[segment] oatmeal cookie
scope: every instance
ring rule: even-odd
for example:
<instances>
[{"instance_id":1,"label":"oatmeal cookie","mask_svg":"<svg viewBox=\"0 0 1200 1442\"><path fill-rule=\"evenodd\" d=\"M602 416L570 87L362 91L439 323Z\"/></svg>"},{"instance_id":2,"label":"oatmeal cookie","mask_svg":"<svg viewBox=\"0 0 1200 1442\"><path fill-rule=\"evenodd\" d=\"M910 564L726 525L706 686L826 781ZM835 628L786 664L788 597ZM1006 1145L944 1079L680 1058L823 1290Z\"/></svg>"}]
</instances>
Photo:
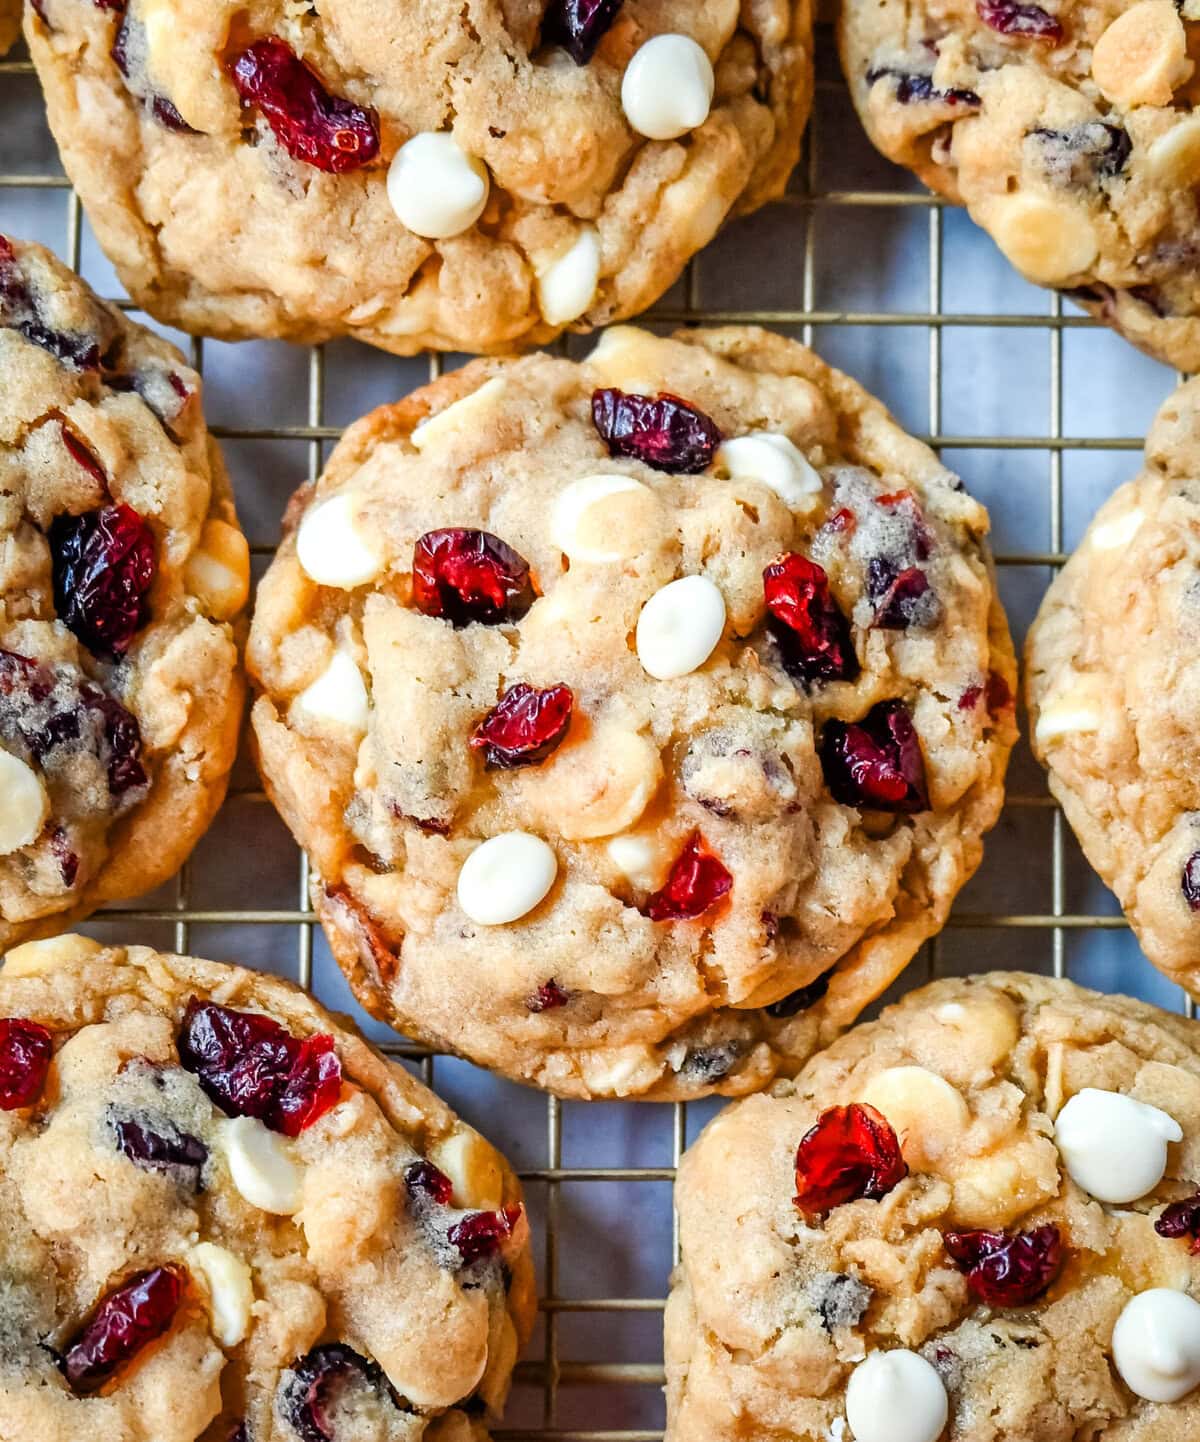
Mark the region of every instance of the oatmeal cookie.
<instances>
[{"instance_id":1,"label":"oatmeal cookie","mask_svg":"<svg viewBox=\"0 0 1200 1442\"><path fill-rule=\"evenodd\" d=\"M1028 280L1059 289L1152 355L1186 371L1200 368L1200 113L1192 112L1200 93L1194 62L1200 7L1163 0L1045 0L947 0L912 6L893 1L846 0L841 13L840 40L844 69L860 116L874 142L889 158L913 169L928 186L966 208Z\"/></svg>"},{"instance_id":2,"label":"oatmeal cookie","mask_svg":"<svg viewBox=\"0 0 1200 1442\"><path fill-rule=\"evenodd\" d=\"M45 1442L321 1442L486 1442L486 1418L497 1416L535 1309L527 1223L518 1182L498 1153L429 1091L289 983L229 966L64 936L11 951L0 975L0 1253L0 1437Z\"/></svg>"},{"instance_id":3,"label":"oatmeal cookie","mask_svg":"<svg viewBox=\"0 0 1200 1442\"><path fill-rule=\"evenodd\" d=\"M200 379L173 347L99 300L46 250L0 236L0 720L0 949L62 928L108 900L138 896L175 873L223 799L236 745L244 691L234 627L249 590L249 558L221 458L203 423Z\"/></svg>"},{"instance_id":4,"label":"oatmeal cookie","mask_svg":"<svg viewBox=\"0 0 1200 1442\"><path fill-rule=\"evenodd\" d=\"M0 56L4 55L17 39L21 29L21 0L0 0Z\"/></svg>"},{"instance_id":5,"label":"oatmeal cookie","mask_svg":"<svg viewBox=\"0 0 1200 1442\"><path fill-rule=\"evenodd\" d=\"M669 287L729 214L747 211L781 193L798 154L811 91L811 0L431 0L343 0L319 7L274 0L248 9L234 0L133 0L119 7L86 0L44 0L28 21L28 40L46 92L51 127L98 236L137 302L159 318L203 334L315 341L346 333L403 355L428 347L490 352L546 343L567 326L581 331L641 311Z\"/></svg>"},{"instance_id":6,"label":"oatmeal cookie","mask_svg":"<svg viewBox=\"0 0 1200 1442\"><path fill-rule=\"evenodd\" d=\"M1083 1442L1190 1442L1200 1431L1200 1025L1139 1002L1035 976L996 973L930 984L839 1040L792 1080L724 1110L683 1158L676 1188L681 1250L665 1320L669 1442Z\"/></svg>"},{"instance_id":7,"label":"oatmeal cookie","mask_svg":"<svg viewBox=\"0 0 1200 1442\"><path fill-rule=\"evenodd\" d=\"M1200 996L1200 655L1195 644L1200 622L1200 381L1180 387L1161 408L1147 438L1143 470L1104 504L1045 598L1028 638L1026 686L1034 751L1049 771L1049 782L1091 863L1118 897L1148 957L1170 977Z\"/></svg>"},{"instance_id":8,"label":"oatmeal cookie","mask_svg":"<svg viewBox=\"0 0 1200 1442\"><path fill-rule=\"evenodd\" d=\"M798 344L756 329L690 330L670 340L616 327L582 364L544 356L471 365L352 426L317 484L294 497L280 550L260 587L248 655L259 693L251 718L267 791L313 862L312 897L335 954L364 1006L411 1034L564 1095L677 1097L756 1090L849 1024L941 925L998 812L1013 727L1014 662L986 545L987 514L951 473L856 384Z\"/></svg>"}]
</instances>

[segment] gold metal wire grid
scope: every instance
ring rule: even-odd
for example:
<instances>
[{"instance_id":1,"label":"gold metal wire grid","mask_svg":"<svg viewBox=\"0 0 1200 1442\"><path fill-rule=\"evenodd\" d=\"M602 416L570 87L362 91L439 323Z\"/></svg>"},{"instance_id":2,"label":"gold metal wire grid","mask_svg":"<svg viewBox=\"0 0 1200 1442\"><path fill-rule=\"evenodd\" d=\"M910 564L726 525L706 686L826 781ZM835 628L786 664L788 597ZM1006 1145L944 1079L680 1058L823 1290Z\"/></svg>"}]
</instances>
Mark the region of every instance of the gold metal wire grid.
<instances>
[{"instance_id":1,"label":"gold metal wire grid","mask_svg":"<svg viewBox=\"0 0 1200 1442\"><path fill-rule=\"evenodd\" d=\"M787 329L810 344L823 327L866 331L875 337L894 327L926 332L928 380L926 441L939 450L1044 454L1047 468L1048 547L998 550L1002 588L1006 572L1036 568L1045 582L1064 558L1064 459L1076 454L1141 451L1141 436L1094 437L1064 434L1064 333L1096 324L1064 309L1058 296L1046 297L1045 309L982 313L943 306L947 260L947 204L922 190L822 184L827 171L840 180L841 119L831 118L831 101L847 114L841 77L818 78L817 98L798 183L778 207L799 244L799 305L772 308L703 304L697 262L650 318L663 325L752 323ZM608 1244L594 1229L578 1230L576 1213L563 1202L566 1188L602 1184L619 1189L607 1214L618 1229L629 1222L628 1188L670 1184L683 1150L712 1106L662 1106L666 1146L662 1165L578 1165L564 1143L568 1124L582 1109L546 1096L542 1129L543 1164L519 1168L535 1213L540 1209L540 1327L529 1359L519 1364L511 1420L493 1434L503 1442L657 1442L661 1437L661 1351L655 1342L635 1360L598 1360L602 1333L639 1314L662 1314L666 1265L659 1268L657 1295L609 1295L610 1288L593 1285L582 1295L559 1284L567 1251ZM1008 797L1008 816L1033 815L1045 823L1048 856L1023 858L1027 866L1048 868L1047 904L1033 909L980 906L964 897L943 935L926 946L903 980L906 988L947 970L970 970L976 959L971 933L997 933L1013 965L1067 975L1072 941L1082 933L1124 932L1122 915L1077 904L1068 876L1076 855L1062 816L1030 763ZM957 327L1040 333L1048 350L1045 427L1041 433L976 434L943 429L945 337ZM817 218L843 212L926 213L927 308L833 309L818 306ZM314 989L314 918L309 905L307 860L298 853L292 906L195 905L192 861L182 869L165 901L114 908L104 913L104 930L132 942L165 929L175 950L189 952L195 927L265 928L295 955L292 975L307 989ZM226 443L267 441L304 443L308 479L315 479L342 428L327 422L326 392L331 363L325 346L308 350L306 416L302 423L210 427ZM58 249L79 270L85 225L79 200L60 170L7 171L15 147L0 134L0 225L9 201L49 190L63 195L66 229ZM428 1085L435 1085L439 1058L415 1045L385 1040L383 1050L413 1066ZM8 85L34 72L20 50L0 65L0 107ZM592 1318L591 1345L564 1344L563 1330L570 1318ZM233 789L226 807L266 805L262 791L251 782ZM192 362L203 373L205 342L192 340ZM679 1257L674 1215L669 1222L671 1264ZM427 378L440 375L446 360L430 355ZM832 53L831 37L819 26L818 52ZM259 543L251 547L261 565L273 547ZM795 251L789 246L778 262L795 268ZM957 941L959 955L947 960L946 950ZM1190 1014L1190 1003L1181 994L1177 1005ZM487 1116L471 1118L488 1131Z\"/></svg>"}]
</instances>

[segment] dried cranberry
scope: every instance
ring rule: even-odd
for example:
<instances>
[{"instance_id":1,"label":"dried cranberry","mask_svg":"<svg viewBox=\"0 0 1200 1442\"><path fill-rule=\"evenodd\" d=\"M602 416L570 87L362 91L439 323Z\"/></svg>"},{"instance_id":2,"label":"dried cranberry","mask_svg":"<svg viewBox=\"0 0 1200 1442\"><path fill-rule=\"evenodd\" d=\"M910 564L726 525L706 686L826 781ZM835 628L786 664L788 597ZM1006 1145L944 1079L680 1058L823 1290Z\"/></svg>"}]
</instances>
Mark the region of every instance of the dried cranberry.
<instances>
[{"instance_id":1,"label":"dried cranberry","mask_svg":"<svg viewBox=\"0 0 1200 1442\"><path fill-rule=\"evenodd\" d=\"M119 799L131 791L144 786L148 779L141 758L142 738L137 720L122 704L89 683L84 683L79 690L83 704L100 719L107 752L107 776L109 788L114 798Z\"/></svg>"},{"instance_id":2,"label":"dried cranberry","mask_svg":"<svg viewBox=\"0 0 1200 1442\"><path fill-rule=\"evenodd\" d=\"M601 39L611 26L624 0L549 0L543 19L542 36L543 43L559 45L568 52L577 65L584 65L590 61Z\"/></svg>"},{"instance_id":3,"label":"dried cranberry","mask_svg":"<svg viewBox=\"0 0 1200 1442\"><path fill-rule=\"evenodd\" d=\"M1056 44L1062 40L1064 32L1061 22L1038 5L1017 3L1013 0L975 0L978 17L988 26L999 33Z\"/></svg>"},{"instance_id":4,"label":"dried cranberry","mask_svg":"<svg viewBox=\"0 0 1200 1442\"><path fill-rule=\"evenodd\" d=\"M144 55L146 50L145 30L141 22L126 14L118 28L110 53L131 94L141 101L156 119L167 128L183 133L197 133L183 119L175 105L166 97L149 91L144 82L144 63L138 68L139 74L135 76L130 54L131 48Z\"/></svg>"},{"instance_id":5,"label":"dried cranberry","mask_svg":"<svg viewBox=\"0 0 1200 1442\"><path fill-rule=\"evenodd\" d=\"M1047 177L1056 184L1064 186L1090 186L1101 180L1114 178L1125 168L1133 148L1131 137L1123 127L1091 120L1067 130L1037 128L1027 132L1037 143L1035 155Z\"/></svg>"},{"instance_id":6,"label":"dried cranberry","mask_svg":"<svg viewBox=\"0 0 1200 1442\"><path fill-rule=\"evenodd\" d=\"M711 418L678 397L663 392L654 398L645 395L625 393L615 388L596 389L591 400L594 426L612 455L634 458L656 469L672 473L698 474L709 466L723 437Z\"/></svg>"},{"instance_id":7,"label":"dried cranberry","mask_svg":"<svg viewBox=\"0 0 1200 1442\"><path fill-rule=\"evenodd\" d=\"M847 620L830 593L827 575L821 566L796 553L787 553L766 567L763 574L765 604L771 618L769 628L778 645L782 662L789 674L808 684L818 680L855 679L860 669Z\"/></svg>"},{"instance_id":8,"label":"dried cranberry","mask_svg":"<svg viewBox=\"0 0 1200 1442\"><path fill-rule=\"evenodd\" d=\"M768 1015L777 1019L786 1019L808 1009L824 997L828 990L830 973L826 972L807 984L764 1008Z\"/></svg>"},{"instance_id":9,"label":"dried cranberry","mask_svg":"<svg viewBox=\"0 0 1200 1442\"><path fill-rule=\"evenodd\" d=\"M411 1195L424 1197L439 1205L449 1205L453 1192L453 1185L450 1179L428 1160L421 1160L409 1166L405 1175L406 1185Z\"/></svg>"},{"instance_id":10,"label":"dried cranberry","mask_svg":"<svg viewBox=\"0 0 1200 1442\"><path fill-rule=\"evenodd\" d=\"M525 1001L525 1006L530 1012L538 1013L559 1008L566 1005L569 1000L568 994L551 977L548 981L539 986L536 992Z\"/></svg>"},{"instance_id":11,"label":"dried cranberry","mask_svg":"<svg viewBox=\"0 0 1200 1442\"><path fill-rule=\"evenodd\" d=\"M979 107L982 103L978 94L972 90L952 87L942 90L935 87L932 75L908 72L888 67L878 67L868 71L866 75L867 84L874 85L880 78L894 78L896 83L895 90L897 103L903 104L930 102L952 106Z\"/></svg>"},{"instance_id":12,"label":"dried cranberry","mask_svg":"<svg viewBox=\"0 0 1200 1442\"><path fill-rule=\"evenodd\" d=\"M208 1149L200 1139L179 1129L165 1117L141 1118L114 1115L110 1118L119 1151L138 1167L172 1176L184 1186L194 1191L199 1189L200 1177L208 1157Z\"/></svg>"},{"instance_id":13,"label":"dried cranberry","mask_svg":"<svg viewBox=\"0 0 1200 1442\"><path fill-rule=\"evenodd\" d=\"M179 1267L163 1266L136 1274L105 1297L91 1319L62 1356L61 1366L69 1384L76 1392L87 1393L97 1389L147 1345L165 1333L171 1325L183 1295L185 1274Z\"/></svg>"},{"instance_id":14,"label":"dried cranberry","mask_svg":"<svg viewBox=\"0 0 1200 1442\"><path fill-rule=\"evenodd\" d=\"M1191 910L1200 912L1200 850L1190 855L1184 865L1181 878L1181 888L1185 898Z\"/></svg>"},{"instance_id":15,"label":"dried cranberry","mask_svg":"<svg viewBox=\"0 0 1200 1442\"><path fill-rule=\"evenodd\" d=\"M449 1242L459 1250L463 1267L496 1256L511 1236L521 1214L521 1206L513 1205L498 1211L485 1211L470 1213L449 1228L447 1235Z\"/></svg>"},{"instance_id":16,"label":"dried cranberry","mask_svg":"<svg viewBox=\"0 0 1200 1442\"><path fill-rule=\"evenodd\" d=\"M296 1137L338 1102L341 1086L341 1068L331 1035L322 1034L299 1040L268 1016L235 1010L193 997L188 1003L179 1040L180 1060L186 1069L196 1074L205 1093L228 1114L255 1117L273 1130Z\"/></svg>"},{"instance_id":17,"label":"dried cranberry","mask_svg":"<svg viewBox=\"0 0 1200 1442\"><path fill-rule=\"evenodd\" d=\"M335 1402L335 1390L356 1378L399 1406L396 1394L378 1364L366 1358L345 1344L331 1343L318 1346L293 1363L281 1380L278 1397L279 1412L304 1442L334 1442L336 1433L328 1411Z\"/></svg>"},{"instance_id":18,"label":"dried cranberry","mask_svg":"<svg viewBox=\"0 0 1200 1442\"><path fill-rule=\"evenodd\" d=\"M875 704L860 723L827 722L820 741L820 757L826 783L834 799L848 806L902 813L920 812L930 807L923 756L910 715L904 703L894 700Z\"/></svg>"},{"instance_id":19,"label":"dried cranberry","mask_svg":"<svg viewBox=\"0 0 1200 1442\"><path fill-rule=\"evenodd\" d=\"M832 534L843 534L849 536L853 535L857 527L857 519L853 511L847 507L840 507L822 526L821 531Z\"/></svg>"},{"instance_id":20,"label":"dried cranberry","mask_svg":"<svg viewBox=\"0 0 1200 1442\"><path fill-rule=\"evenodd\" d=\"M894 1130L880 1113L866 1104L854 1103L825 1110L799 1143L796 1156L796 1206L807 1214L823 1214L838 1206L860 1199L880 1200L909 1174Z\"/></svg>"},{"instance_id":21,"label":"dried cranberry","mask_svg":"<svg viewBox=\"0 0 1200 1442\"><path fill-rule=\"evenodd\" d=\"M519 683L506 689L499 701L476 726L469 743L471 749L482 749L487 766L499 769L511 769L543 761L559 746L569 730L573 705L573 692L563 683L544 690Z\"/></svg>"},{"instance_id":22,"label":"dried cranberry","mask_svg":"<svg viewBox=\"0 0 1200 1442\"><path fill-rule=\"evenodd\" d=\"M1028 1305L1043 1293L1057 1277L1062 1265L1062 1245L1058 1227L1045 1225L1028 1232L950 1231L944 1235L946 1250L966 1276L970 1291L983 1302L995 1307L1018 1307Z\"/></svg>"},{"instance_id":23,"label":"dried cranberry","mask_svg":"<svg viewBox=\"0 0 1200 1442\"><path fill-rule=\"evenodd\" d=\"M459 627L473 623L493 625L517 620L527 612L534 599L528 563L509 545L491 533L474 529L448 528L425 533L416 542L413 555L412 588L414 603L423 614L446 618Z\"/></svg>"},{"instance_id":24,"label":"dried cranberry","mask_svg":"<svg viewBox=\"0 0 1200 1442\"><path fill-rule=\"evenodd\" d=\"M103 469L96 457L67 424L63 423L60 428L64 445L70 455L92 478L103 490L107 491L107 478Z\"/></svg>"},{"instance_id":25,"label":"dried cranberry","mask_svg":"<svg viewBox=\"0 0 1200 1442\"><path fill-rule=\"evenodd\" d=\"M929 558L934 545L934 539L917 499L911 491L906 489L877 497L875 504L903 519L907 533L906 547L915 561L923 561Z\"/></svg>"},{"instance_id":26,"label":"dried cranberry","mask_svg":"<svg viewBox=\"0 0 1200 1442\"><path fill-rule=\"evenodd\" d=\"M100 346L94 336L84 333L58 331L46 323L31 287L21 271L14 247L7 237L0 235L0 326L14 329L31 343L47 351L60 361L80 370L94 370L99 368L101 360Z\"/></svg>"},{"instance_id":27,"label":"dried cranberry","mask_svg":"<svg viewBox=\"0 0 1200 1442\"><path fill-rule=\"evenodd\" d=\"M1165 1207L1154 1225L1158 1235L1170 1239L1187 1239L1189 1243L1189 1252L1200 1255L1200 1191L1191 1197L1170 1204Z\"/></svg>"},{"instance_id":28,"label":"dried cranberry","mask_svg":"<svg viewBox=\"0 0 1200 1442\"><path fill-rule=\"evenodd\" d=\"M373 160L378 153L380 137L378 112L330 94L316 71L300 58L278 37L267 37L252 44L236 58L231 67L232 78L243 103L258 105L282 147L293 157L328 173L342 173L358 169Z\"/></svg>"},{"instance_id":29,"label":"dried cranberry","mask_svg":"<svg viewBox=\"0 0 1200 1442\"><path fill-rule=\"evenodd\" d=\"M88 649L99 655L118 656L125 654L139 629L150 619L146 598L157 572L154 536L145 520L128 505L110 505L78 516L57 516L50 529L49 538L52 555L55 602L59 617Z\"/></svg>"},{"instance_id":30,"label":"dried cranberry","mask_svg":"<svg viewBox=\"0 0 1200 1442\"><path fill-rule=\"evenodd\" d=\"M52 1058L53 1050L51 1033L41 1024L21 1018L0 1018L0 1109L12 1110L32 1105L41 1095Z\"/></svg>"},{"instance_id":31,"label":"dried cranberry","mask_svg":"<svg viewBox=\"0 0 1200 1442\"><path fill-rule=\"evenodd\" d=\"M649 897L644 908L644 913L651 921L688 920L699 917L731 890L733 877L717 857L708 849L700 832L695 830L689 838L682 852L673 864L663 887Z\"/></svg>"},{"instance_id":32,"label":"dried cranberry","mask_svg":"<svg viewBox=\"0 0 1200 1442\"><path fill-rule=\"evenodd\" d=\"M874 606L874 625L884 629L904 629L924 619L929 607L924 598L930 590L927 575L918 567L906 567L898 571L884 558L872 558L867 567L867 593Z\"/></svg>"},{"instance_id":33,"label":"dried cranberry","mask_svg":"<svg viewBox=\"0 0 1200 1442\"><path fill-rule=\"evenodd\" d=\"M55 825L51 831L50 838L51 851L58 865L60 877L64 888L69 890L73 887L77 878L80 862L80 857L71 846L68 834L62 826Z\"/></svg>"},{"instance_id":34,"label":"dried cranberry","mask_svg":"<svg viewBox=\"0 0 1200 1442\"><path fill-rule=\"evenodd\" d=\"M986 703L990 714L995 715L1002 711L1013 707L1015 703L1011 690L1005 678L995 671L989 671L986 684Z\"/></svg>"}]
</instances>

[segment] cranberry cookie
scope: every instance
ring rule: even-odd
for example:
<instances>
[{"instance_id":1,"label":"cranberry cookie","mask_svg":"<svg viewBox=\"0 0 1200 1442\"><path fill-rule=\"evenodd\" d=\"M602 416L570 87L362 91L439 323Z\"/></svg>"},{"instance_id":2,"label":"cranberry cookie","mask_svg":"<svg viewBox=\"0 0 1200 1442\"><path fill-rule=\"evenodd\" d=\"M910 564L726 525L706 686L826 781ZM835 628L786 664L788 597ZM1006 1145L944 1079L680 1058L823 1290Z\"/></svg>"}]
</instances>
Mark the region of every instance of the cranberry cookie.
<instances>
[{"instance_id":1,"label":"cranberry cookie","mask_svg":"<svg viewBox=\"0 0 1200 1442\"><path fill-rule=\"evenodd\" d=\"M860 115L873 141L888 157L913 169L933 189L966 207L1029 280L1057 288L1147 352L1187 371L1200 367L1200 270L1196 262L1200 215L1200 115L1191 110L1200 94L1193 62L1200 9L1190 0L1105 0L1073 4L1066 0L961 0L910 7L893 0L845 0L839 39L845 71Z\"/></svg>"},{"instance_id":2,"label":"cranberry cookie","mask_svg":"<svg viewBox=\"0 0 1200 1442\"><path fill-rule=\"evenodd\" d=\"M1200 654L1195 643L1200 623L1200 381L1177 389L1160 410L1147 437L1144 468L1100 509L1078 548L1048 591L1028 638L1026 683L1034 751L1049 771L1049 782L1089 860L1120 900L1147 956L1171 978L1200 996Z\"/></svg>"},{"instance_id":3,"label":"cranberry cookie","mask_svg":"<svg viewBox=\"0 0 1200 1442\"><path fill-rule=\"evenodd\" d=\"M358 1442L486 1442L485 1418L497 1415L536 1306L520 1185L498 1153L399 1065L389 1063L297 989L271 976L141 948L109 948L69 935L19 947L0 971L0 1247L5 1283L0 1299L0 1437L48 1442Z\"/></svg>"},{"instance_id":4,"label":"cranberry cookie","mask_svg":"<svg viewBox=\"0 0 1200 1442\"><path fill-rule=\"evenodd\" d=\"M546 356L474 364L361 421L346 434L319 483L295 496L281 548L260 587L248 655L259 690L252 721L266 787L313 862L312 897L335 954L364 1005L408 1033L564 1095L678 1097L756 1090L848 1025L942 923L998 812L1013 726L1014 663L986 546L987 514L926 447L904 434L880 404L798 344L753 328L683 332L674 341L616 327L581 365Z\"/></svg>"},{"instance_id":5,"label":"cranberry cookie","mask_svg":"<svg viewBox=\"0 0 1200 1442\"><path fill-rule=\"evenodd\" d=\"M1000 973L928 985L836 1042L793 1081L725 1110L683 1157L676 1189L682 1251L665 1320L669 1442L786 1442L1190 1442L1200 1428L1200 1025L1142 1003L1039 977Z\"/></svg>"},{"instance_id":6,"label":"cranberry cookie","mask_svg":"<svg viewBox=\"0 0 1200 1442\"><path fill-rule=\"evenodd\" d=\"M3 56L19 36L21 28L21 0L0 0L0 56Z\"/></svg>"},{"instance_id":7,"label":"cranberry cookie","mask_svg":"<svg viewBox=\"0 0 1200 1442\"><path fill-rule=\"evenodd\" d=\"M470 0L346 0L320 7L271 0L252 9L228 0L40 0L27 32L63 158L101 240L135 299L154 315L199 333L315 341L346 333L403 355L429 347L485 352L546 343L567 326L582 330L641 311L667 289L728 214L752 209L780 193L796 160L811 97L811 0Z\"/></svg>"},{"instance_id":8,"label":"cranberry cookie","mask_svg":"<svg viewBox=\"0 0 1200 1442\"><path fill-rule=\"evenodd\" d=\"M199 379L174 348L102 302L47 251L0 236L0 726L0 950L30 936L50 934L110 899L136 896L168 878L184 860L223 798L235 750L244 694L232 622L245 603L249 582L249 551L237 524L225 469L203 423Z\"/></svg>"}]
</instances>

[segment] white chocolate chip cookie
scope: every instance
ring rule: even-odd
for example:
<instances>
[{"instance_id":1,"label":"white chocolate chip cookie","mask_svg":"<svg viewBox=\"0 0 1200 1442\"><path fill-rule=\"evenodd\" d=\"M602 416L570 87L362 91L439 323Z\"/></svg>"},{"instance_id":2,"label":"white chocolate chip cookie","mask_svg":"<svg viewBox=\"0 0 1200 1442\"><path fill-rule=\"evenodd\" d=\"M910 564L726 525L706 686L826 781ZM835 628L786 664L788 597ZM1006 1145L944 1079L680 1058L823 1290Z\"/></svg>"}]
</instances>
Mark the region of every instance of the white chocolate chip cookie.
<instances>
[{"instance_id":1,"label":"white chocolate chip cookie","mask_svg":"<svg viewBox=\"0 0 1200 1442\"><path fill-rule=\"evenodd\" d=\"M336 956L363 1005L407 1033L563 1095L678 1097L757 1090L846 1027L941 925L997 814L1014 727L1014 666L986 545L987 515L946 469L855 384L797 344L758 330L690 331L668 341L633 328L612 328L584 364L544 356L472 365L352 426L319 481L294 497L280 549L260 588L248 655L258 689L252 726L265 787L312 861L312 897Z\"/></svg>"},{"instance_id":2,"label":"white chocolate chip cookie","mask_svg":"<svg viewBox=\"0 0 1200 1442\"><path fill-rule=\"evenodd\" d=\"M21 0L0 0L0 56L4 55L13 44L20 34L22 5Z\"/></svg>"}]
</instances>

